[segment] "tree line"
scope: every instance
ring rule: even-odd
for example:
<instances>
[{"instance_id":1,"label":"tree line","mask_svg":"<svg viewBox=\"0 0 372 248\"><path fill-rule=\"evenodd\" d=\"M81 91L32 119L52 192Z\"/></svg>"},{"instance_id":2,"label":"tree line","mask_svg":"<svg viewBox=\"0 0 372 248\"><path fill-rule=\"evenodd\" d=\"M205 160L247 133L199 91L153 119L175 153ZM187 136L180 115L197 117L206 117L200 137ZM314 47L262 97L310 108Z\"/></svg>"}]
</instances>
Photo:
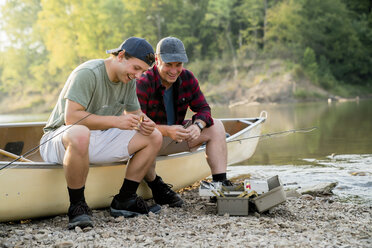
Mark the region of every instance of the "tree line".
<instances>
[{"instance_id":1,"label":"tree line","mask_svg":"<svg viewBox=\"0 0 372 248\"><path fill-rule=\"evenodd\" d=\"M131 36L145 37L154 47L160 39L167 36L176 36L184 42L190 61L225 59L236 75L240 62L247 58L284 59L300 64L312 81L325 88L331 88L337 84L347 84L363 86L372 86L372 3L368 0L160 0L154 1L142 0L7 0L0 10L1 21L0 29L6 33L9 42L1 46L0 55L0 94L11 94L28 87L36 91L45 93L61 88L70 72L79 64L89 59L106 57L105 50L117 47L123 40Z\"/></svg>"}]
</instances>

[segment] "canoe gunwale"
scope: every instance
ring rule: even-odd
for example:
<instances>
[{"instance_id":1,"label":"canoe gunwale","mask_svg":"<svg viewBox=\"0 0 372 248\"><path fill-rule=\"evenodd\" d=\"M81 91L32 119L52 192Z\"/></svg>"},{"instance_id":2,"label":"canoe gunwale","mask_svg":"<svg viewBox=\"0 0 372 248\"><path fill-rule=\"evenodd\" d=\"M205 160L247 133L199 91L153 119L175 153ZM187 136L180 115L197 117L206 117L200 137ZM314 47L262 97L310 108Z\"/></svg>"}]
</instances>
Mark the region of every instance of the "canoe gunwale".
<instances>
[{"instance_id":1,"label":"canoe gunwale","mask_svg":"<svg viewBox=\"0 0 372 248\"><path fill-rule=\"evenodd\" d=\"M7 128L24 127L30 127L45 126L46 124L46 122L24 122L22 123L0 123L0 128Z\"/></svg>"},{"instance_id":2,"label":"canoe gunwale","mask_svg":"<svg viewBox=\"0 0 372 248\"><path fill-rule=\"evenodd\" d=\"M46 122L44 121L42 122L31 122L13 123L0 123L0 128L6 128L21 127L40 126L45 126L46 124ZM264 120L267 118L259 117L253 117L251 118L218 118L219 120L224 121L245 120L255 120L260 119Z\"/></svg>"},{"instance_id":3,"label":"canoe gunwale","mask_svg":"<svg viewBox=\"0 0 372 248\"><path fill-rule=\"evenodd\" d=\"M257 126L264 122L267 119L263 118L253 118L255 119L247 118L237 118L235 119L220 119L221 121L226 120L234 120L242 122L248 124L249 126L232 135L226 139L226 142L232 141L233 140L240 136L244 133L248 131L250 129L252 129ZM248 120L257 120L251 124L252 122Z\"/></svg>"},{"instance_id":4,"label":"canoe gunwale","mask_svg":"<svg viewBox=\"0 0 372 248\"><path fill-rule=\"evenodd\" d=\"M230 142L256 126L264 122L267 118L259 117L253 118L220 118L221 122L228 121L239 121L248 125L247 127L232 135L226 138L226 142ZM62 168L61 164L46 162L42 161L32 162L20 162L18 161L13 163L4 169L23 169L27 168L40 169L55 169ZM191 154L202 152L206 149L205 145L199 147L196 151L190 152L186 152L188 151L168 155L166 156L158 156L156 160L159 161L171 159L177 157L188 156ZM27 122L23 123L16 123L0 124L0 128L22 127L37 126L44 126L47 122ZM124 162L119 162L103 164L90 164L90 167L115 166L125 165L128 161L122 161ZM6 165L11 161L0 161L0 168Z\"/></svg>"},{"instance_id":5,"label":"canoe gunwale","mask_svg":"<svg viewBox=\"0 0 372 248\"><path fill-rule=\"evenodd\" d=\"M49 168L51 169L58 168L62 168L62 166L61 164L46 162L15 162L11 165L7 167L6 168L6 169L10 169L10 168L14 169L19 168L33 168L37 169L37 168L41 169L45 169ZM94 167L111 166L119 166L127 163L125 162L115 162L117 163L101 164L90 164L90 167ZM0 161L0 167L8 164L10 162L6 161Z\"/></svg>"}]
</instances>

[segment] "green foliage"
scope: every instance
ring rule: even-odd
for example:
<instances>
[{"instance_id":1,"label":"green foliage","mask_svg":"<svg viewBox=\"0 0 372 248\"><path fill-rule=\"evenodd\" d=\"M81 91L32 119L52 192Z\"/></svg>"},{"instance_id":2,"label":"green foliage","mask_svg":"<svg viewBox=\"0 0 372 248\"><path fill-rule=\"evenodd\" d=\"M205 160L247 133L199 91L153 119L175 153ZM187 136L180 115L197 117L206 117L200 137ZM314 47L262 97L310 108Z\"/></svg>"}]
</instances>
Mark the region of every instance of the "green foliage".
<instances>
[{"instance_id":1,"label":"green foliage","mask_svg":"<svg viewBox=\"0 0 372 248\"><path fill-rule=\"evenodd\" d=\"M343 97L352 97L364 95L367 92L372 92L372 86L370 85L366 85L362 86L356 85L358 86L342 83L337 83L339 84L335 84L331 91L334 95L337 95Z\"/></svg>"},{"instance_id":2,"label":"green foliage","mask_svg":"<svg viewBox=\"0 0 372 248\"><path fill-rule=\"evenodd\" d=\"M305 74L314 82L328 89L336 88L339 84L362 85L372 85L372 23L371 4L369 0L235 0L160 0L156 1L142 0L135 1L127 0L7 0L0 8L1 24L0 29L6 33L11 45L7 47L1 46L0 75L0 91L4 93L20 92L26 86L45 93L61 88L70 72L79 64L90 59L106 57L105 50L116 47L125 39L131 36L145 37L154 47L160 39L167 36L175 36L184 41L190 61L190 65L202 82L216 84L224 78L235 77L245 60L262 58L287 60L298 67L293 71Z\"/></svg>"},{"instance_id":3,"label":"green foliage","mask_svg":"<svg viewBox=\"0 0 372 248\"><path fill-rule=\"evenodd\" d=\"M108 1L104 0L99 1L93 0L77 1L71 0L69 1L43 1L43 8L38 15L37 25L42 33L42 38L48 52L48 72L53 76L61 73L66 75L78 64L89 59L104 56L106 49L110 49L118 46L126 35L120 33L121 28L120 24L124 21L119 9L123 9L123 5L121 1L117 0Z\"/></svg>"},{"instance_id":4,"label":"green foliage","mask_svg":"<svg viewBox=\"0 0 372 248\"><path fill-rule=\"evenodd\" d=\"M301 46L303 42L303 38L300 32L303 20L301 13L303 7L300 1L292 0L284 1L270 9L267 14L266 46L266 51L276 51L281 47L288 53L296 54L298 56L302 56L303 52L299 53L298 51Z\"/></svg>"},{"instance_id":5,"label":"green foliage","mask_svg":"<svg viewBox=\"0 0 372 248\"><path fill-rule=\"evenodd\" d=\"M360 51L361 45L358 39L355 31L352 27L350 19L345 5L341 1L331 0L308 0L304 2L304 7L302 13L309 21L305 22L301 33L304 38L303 44L312 48L316 54L325 56L325 58L329 61L332 74L339 80L344 81L349 81L349 78L353 76L357 69L355 65L361 56Z\"/></svg>"},{"instance_id":6,"label":"green foliage","mask_svg":"<svg viewBox=\"0 0 372 248\"><path fill-rule=\"evenodd\" d=\"M224 53L229 53L231 57L235 58L236 54L235 47L233 43L234 38L231 29L231 23L233 15L233 5L235 1L227 0L216 0L214 1L208 1L207 10L205 14L204 18L201 23L201 41L204 46L202 50L202 54L210 58L216 57L220 57Z\"/></svg>"},{"instance_id":7,"label":"green foliage","mask_svg":"<svg viewBox=\"0 0 372 248\"><path fill-rule=\"evenodd\" d=\"M234 10L236 17L235 24L238 28L238 34L237 38L238 40L239 52L246 56L253 57L257 56L264 45L264 28L265 8L264 1L260 0L253 0L249 1L240 1L240 4L235 5Z\"/></svg>"},{"instance_id":8,"label":"green foliage","mask_svg":"<svg viewBox=\"0 0 372 248\"><path fill-rule=\"evenodd\" d=\"M300 80L305 77L305 73L303 67L301 65L297 64L292 65L291 63L291 66L288 68L292 69L295 80Z\"/></svg>"},{"instance_id":9,"label":"green foliage","mask_svg":"<svg viewBox=\"0 0 372 248\"><path fill-rule=\"evenodd\" d=\"M9 93L21 93L24 86L31 85L34 83L34 76L31 71L34 60L37 60L39 54L43 49L43 45L40 41L39 33L34 31L34 25L37 19L37 14L41 8L39 0L9 0L1 7L1 14L3 23L2 27L7 35L11 46L2 51L2 57L3 59L0 72L0 90Z\"/></svg>"},{"instance_id":10,"label":"green foliage","mask_svg":"<svg viewBox=\"0 0 372 248\"><path fill-rule=\"evenodd\" d=\"M318 65L322 55L328 62L328 71L324 77L333 78L337 81L353 84L365 84L367 79L371 83L372 69L372 63L371 56L365 56L366 52L370 55L372 50L371 48L372 38L368 29L368 22L362 18L352 19L353 16L341 0L288 0L280 3L271 9L268 14L268 25L267 38L270 45L268 49L275 52L278 47L284 47L287 52L293 54L295 59L300 57L307 48L311 48L315 53Z\"/></svg>"},{"instance_id":11,"label":"green foliage","mask_svg":"<svg viewBox=\"0 0 372 248\"><path fill-rule=\"evenodd\" d=\"M232 65L229 66L229 59L216 59L212 61L208 60L197 60L185 66L189 69L197 76L199 81L209 85L215 85L219 84L222 79L231 78L233 73L233 69L234 69Z\"/></svg>"},{"instance_id":12,"label":"green foliage","mask_svg":"<svg viewBox=\"0 0 372 248\"><path fill-rule=\"evenodd\" d=\"M317 83L318 81L318 66L315 55L314 51L310 48L308 46L305 50L302 63L307 73L312 81Z\"/></svg>"},{"instance_id":13,"label":"green foliage","mask_svg":"<svg viewBox=\"0 0 372 248\"><path fill-rule=\"evenodd\" d=\"M4 58L6 59L6 63L3 68L1 75L1 85L2 91L7 92L17 92L19 88L26 84L28 78L26 73L28 72L23 69L27 68L27 61L28 60L24 59L28 57L23 55L28 51L25 49L16 49L12 48L14 49L10 49L3 53Z\"/></svg>"},{"instance_id":14,"label":"green foliage","mask_svg":"<svg viewBox=\"0 0 372 248\"><path fill-rule=\"evenodd\" d=\"M41 9L40 0L7 0L1 9L1 15L3 24L2 27L6 33L10 41L14 46L19 47L24 46L28 48L33 43L39 41L38 33L33 31L33 27L37 19L37 14Z\"/></svg>"}]
</instances>

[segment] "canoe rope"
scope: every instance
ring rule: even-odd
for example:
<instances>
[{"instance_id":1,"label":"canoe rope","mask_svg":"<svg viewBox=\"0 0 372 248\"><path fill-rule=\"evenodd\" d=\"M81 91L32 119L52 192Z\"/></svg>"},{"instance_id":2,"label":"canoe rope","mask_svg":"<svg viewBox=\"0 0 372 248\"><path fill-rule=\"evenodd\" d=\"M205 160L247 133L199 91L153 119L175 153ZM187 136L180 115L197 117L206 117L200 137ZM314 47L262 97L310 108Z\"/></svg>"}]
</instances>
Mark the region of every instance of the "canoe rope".
<instances>
[{"instance_id":1,"label":"canoe rope","mask_svg":"<svg viewBox=\"0 0 372 248\"><path fill-rule=\"evenodd\" d=\"M311 127L309 128L295 129L283 131L278 132L270 133L254 136L246 137L247 138L236 139L230 140L226 142L226 143L242 141L243 140L258 138L269 138L273 136L281 136L286 135L284 136L294 133L306 133L311 132L317 129L319 127Z\"/></svg>"}]
</instances>

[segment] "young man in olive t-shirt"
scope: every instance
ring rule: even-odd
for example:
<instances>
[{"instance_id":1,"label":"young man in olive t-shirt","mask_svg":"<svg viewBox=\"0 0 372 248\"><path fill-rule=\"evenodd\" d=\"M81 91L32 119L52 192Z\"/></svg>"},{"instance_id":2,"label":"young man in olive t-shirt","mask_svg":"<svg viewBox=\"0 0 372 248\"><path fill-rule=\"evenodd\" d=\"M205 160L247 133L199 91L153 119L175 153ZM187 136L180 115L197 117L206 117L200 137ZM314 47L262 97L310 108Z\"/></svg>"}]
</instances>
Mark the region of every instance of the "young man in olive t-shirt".
<instances>
[{"instance_id":1,"label":"young man in olive t-shirt","mask_svg":"<svg viewBox=\"0 0 372 248\"><path fill-rule=\"evenodd\" d=\"M123 42L119 48L107 51L111 56L105 59L90 60L77 67L70 75L59 97L56 105L44 129L45 133L41 140L40 154L45 161L63 164L70 202L68 213L69 219L68 228L92 226L91 211L85 202L84 191L90 163L108 163L128 160L131 155L131 160L127 167L123 185L111 203L111 215L128 217L160 211L160 205L148 206L141 197L137 196L136 190L150 167L154 162L162 142L162 135L155 127L155 123L141 112L136 93L136 79L154 63L154 50L146 40L135 37L131 37ZM139 121L143 115L143 120Z\"/></svg>"}]
</instances>

